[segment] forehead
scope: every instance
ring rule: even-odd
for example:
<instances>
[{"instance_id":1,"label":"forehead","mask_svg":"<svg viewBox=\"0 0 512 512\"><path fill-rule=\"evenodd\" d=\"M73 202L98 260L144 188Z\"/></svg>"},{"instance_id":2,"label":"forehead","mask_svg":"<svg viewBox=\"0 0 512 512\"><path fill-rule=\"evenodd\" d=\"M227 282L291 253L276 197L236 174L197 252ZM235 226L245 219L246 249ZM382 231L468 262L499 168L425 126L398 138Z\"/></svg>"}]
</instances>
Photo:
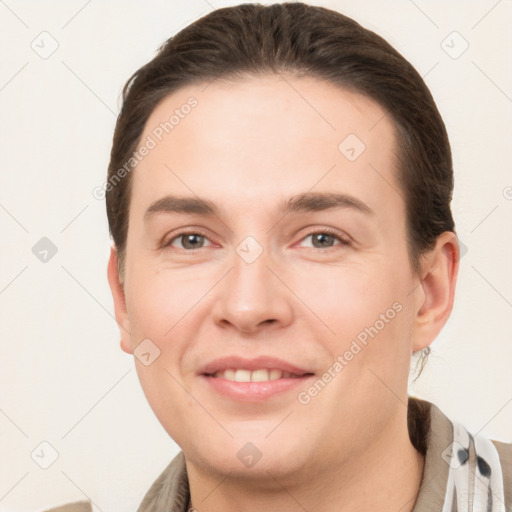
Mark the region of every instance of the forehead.
<instances>
[{"instance_id":1,"label":"forehead","mask_svg":"<svg viewBox=\"0 0 512 512\"><path fill-rule=\"evenodd\" d=\"M236 80L218 80L184 87L166 97L153 111L146 124L139 148L151 140L152 148L138 164L133 176L132 200L134 207L140 207L166 193L217 198L242 206L253 200L261 208L268 199L270 207L272 192L286 196L310 190L325 191L335 188L378 203L387 200L401 200L397 195L395 144L393 123L379 104L364 96L312 77L297 78L287 75L264 75Z\"/></svg>"}]
</instances>

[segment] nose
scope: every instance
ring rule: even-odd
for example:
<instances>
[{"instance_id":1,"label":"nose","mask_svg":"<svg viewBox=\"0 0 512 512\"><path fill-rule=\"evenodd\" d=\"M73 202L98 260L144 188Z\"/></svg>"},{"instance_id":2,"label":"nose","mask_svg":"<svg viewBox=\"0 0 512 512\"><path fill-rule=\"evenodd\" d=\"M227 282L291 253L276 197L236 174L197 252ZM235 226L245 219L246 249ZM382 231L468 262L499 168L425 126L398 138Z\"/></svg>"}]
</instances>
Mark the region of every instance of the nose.
<instances>
[{"instance_id":1,"label":"nose","mask_svg":"<svg viewBox=\"0 0 512 512\"><path fill-rule=\"evenodd\" d=\"M216 324L225 328L230 327L246 334L254 334L261 330L276 329L286 326L292 321L293 315L292 300L293 294L285 283L287 278L265 250L254 259L245 257L243 243L238 251L233 252L232 267L218 287L212 313Z\"/></svg>"}]
</instances>

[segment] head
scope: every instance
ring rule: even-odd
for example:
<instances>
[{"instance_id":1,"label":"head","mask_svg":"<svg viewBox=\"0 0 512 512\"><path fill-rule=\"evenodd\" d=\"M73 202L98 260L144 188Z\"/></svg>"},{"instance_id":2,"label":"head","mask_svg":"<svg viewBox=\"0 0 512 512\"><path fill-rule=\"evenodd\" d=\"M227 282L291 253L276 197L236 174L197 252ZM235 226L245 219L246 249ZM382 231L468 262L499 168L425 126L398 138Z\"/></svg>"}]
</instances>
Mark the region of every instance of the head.
<instances>
[{"instance_id":1,"label":"head","mask_svg":"<svg viewBox=\"0 0 512 512\"><path fill-rule=\"evenodd\" d=\"M124 88L122 109L115 129L106 193L108 221L114 243L108 271L124 351L152 354L135 360L143 389L160 422L195 465L223 472L247 473L240 448L262 454L251 475L270 470L286 475L298 470L312 454L324 464L352 457L407 414L398 396L406 399L411 354L427 349L446 322L451 310L458 265L458 248L450 206L453 184L451 153L445 127L428 88L414 68L382 38L337 12L298 3L265 6L249 4L216 10L185 28L162 46L156 57L133 75ZM244 379L255 364L263 370L274 367L294 374L291 378L281 376L282 390L268 394L260 383L261 396L249 395L230 385L225 369L245 370L236 377ZM272 376L258 371L251 378L264 380Z\"/></svg>"}]
</instances>

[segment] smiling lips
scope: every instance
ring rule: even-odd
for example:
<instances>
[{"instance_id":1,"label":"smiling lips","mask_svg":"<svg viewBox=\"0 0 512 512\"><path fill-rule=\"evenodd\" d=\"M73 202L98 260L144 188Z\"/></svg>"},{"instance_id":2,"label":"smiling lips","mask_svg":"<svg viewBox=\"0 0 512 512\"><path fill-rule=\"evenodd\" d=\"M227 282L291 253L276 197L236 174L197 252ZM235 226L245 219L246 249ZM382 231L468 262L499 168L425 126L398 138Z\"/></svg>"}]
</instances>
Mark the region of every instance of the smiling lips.
<instances>
[{"instance_id":1,"label":"smiling lips","mask_svg":"<svg viewBox=\"0 0 512 512\"><path fill-rule=\"evenodd\" d=\"M273 357L260 357L253 359L246 359L235 356L214 360L199 371L199 376L206 380L215 391L234 399L248 401L260 401L282 392L293 388L313 376L314 372L309 372L287 362Z\"/></svg>"},{"instance_id":2,"label":"smiling lips","mask_svg":"<svg viewBox=\"0 0 512 512\"><path fill-rule=\"evenodd\" d=\"M224 372L224 378L231 380L237 380L229 371L235 372L234 376L240 375L240 377L245 376L243 382L248 382L247 373L251 375L256 374L256 381L258 376L267 376L262 372L267 372L269 377L264 380L273 380L279 378L286 378L282 376L288 374L299 377L311 372L294 365L284 360L278 358L267 356L262 356L250 359L237 356L227 356L212 361L204 366L198 373L211 376L218 376ZM279 371L281 375L276 374Z\"/></svg>"},{"instance_id":3,"label":"smiling lips","mask_svg":"<svg viewBox=\"0 0 512 512\"><path fill-rule=\"evenodd\" d=\"M300 375L278 369L259 369L252 371L244 369L229 369L216 372L212 377L226 379L230 381L239 382L263 382L285 378L298 378Z\"/></svg>"}]
</instances>

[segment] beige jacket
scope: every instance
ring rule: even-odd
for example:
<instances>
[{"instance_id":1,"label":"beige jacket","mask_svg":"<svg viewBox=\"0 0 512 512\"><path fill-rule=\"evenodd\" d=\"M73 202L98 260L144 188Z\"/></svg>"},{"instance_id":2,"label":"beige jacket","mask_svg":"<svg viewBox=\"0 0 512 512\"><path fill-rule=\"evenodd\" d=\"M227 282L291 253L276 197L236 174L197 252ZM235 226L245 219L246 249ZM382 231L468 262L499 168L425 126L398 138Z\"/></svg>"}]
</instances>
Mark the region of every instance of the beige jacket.
<instances>
[{"instance_id":1,"label":"beige jacket","mask_svg":"<svg viewBox=\"0 0 512 512\"><path fill-rule=\"evenodd\" d=\"M417 425L419 434L417 438L411 438L413 443L425 456L425 465L420 490L412 512L512 512L512 443L482 440L482 436L467 435L463 427L449 420L439 408L430 402L416 398L409 397L409 428L413 424ZM184 456L181 451L160 475L148 491L139 507L138 512L186 512L189 496L189 489ZM46 512L93 512L88 502L83 502L53 509ZM469 490L468 495L464 496L464 492Z\"/></svg>"}]
</instances>

